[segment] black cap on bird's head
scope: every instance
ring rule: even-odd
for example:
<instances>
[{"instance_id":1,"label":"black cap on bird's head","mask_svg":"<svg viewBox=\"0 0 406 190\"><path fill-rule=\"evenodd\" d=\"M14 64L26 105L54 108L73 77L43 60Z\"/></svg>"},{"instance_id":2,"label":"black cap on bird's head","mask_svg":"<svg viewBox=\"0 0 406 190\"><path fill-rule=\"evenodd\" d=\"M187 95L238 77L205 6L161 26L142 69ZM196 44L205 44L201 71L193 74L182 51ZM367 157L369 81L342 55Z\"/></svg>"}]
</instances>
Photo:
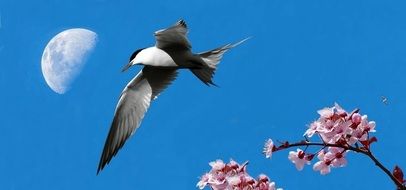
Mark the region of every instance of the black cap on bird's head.
<instances>
[{"instance_id":1,"label":"black cap on bird's head","mask_svg":"<svg viewBox=\"0 0 406 190\"><path fill-rule=\"evenodd\" d=\"M142 48L140 49L139 49L133 52L129 59L129 63L125 66L124 67L122 70L122 72L126 71L127 69L133 65L132 61L137 55L139 53L146 48Z\"/></svg>"},{"instance_id":2,"label":"black cap on bird's head","mask_svg":"<svg viewBox=\"0 0 406 190\"><path fill-rule=\"evenodd\" d=\"M139 49L135 51L134 51L129 60L130 63L132 59L133 60L139 52L140 52L144 49L146 48L142 48L140 49Z\"/></svg>"}]
</instances>

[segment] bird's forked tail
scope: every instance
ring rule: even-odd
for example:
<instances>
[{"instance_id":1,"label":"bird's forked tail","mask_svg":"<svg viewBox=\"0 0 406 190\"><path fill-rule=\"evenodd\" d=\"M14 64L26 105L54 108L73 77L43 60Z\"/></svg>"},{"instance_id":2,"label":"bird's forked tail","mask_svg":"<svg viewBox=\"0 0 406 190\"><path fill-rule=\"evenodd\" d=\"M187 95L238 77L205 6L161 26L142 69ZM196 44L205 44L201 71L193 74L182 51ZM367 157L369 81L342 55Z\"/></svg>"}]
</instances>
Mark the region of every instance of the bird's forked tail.
<instances>
[{"instance_id":1,"label":"bird's forked tail","mask_svg":"<svg viewBox=\"0 0 406 190\"><path fill-rule=\"evenodd\" d=\"M191 69L192 73L196 76L205 84L209 86L212 85L217 86L217 85L213 83L212 79L219 63L224 53L228 51L228 50L237 46L249 39L250 39L250 37L233 44L228 44L218 48L208 51L197 54L205 63L203 67L199 68Z\"/></svg>"}]
</instances>

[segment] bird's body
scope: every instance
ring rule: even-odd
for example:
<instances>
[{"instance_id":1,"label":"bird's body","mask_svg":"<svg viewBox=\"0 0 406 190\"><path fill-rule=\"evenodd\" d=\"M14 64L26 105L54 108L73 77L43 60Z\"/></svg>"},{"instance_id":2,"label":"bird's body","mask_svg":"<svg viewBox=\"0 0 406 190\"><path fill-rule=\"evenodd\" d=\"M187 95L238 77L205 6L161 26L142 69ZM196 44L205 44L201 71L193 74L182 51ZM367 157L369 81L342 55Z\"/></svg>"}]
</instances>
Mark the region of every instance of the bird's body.
<instances>
[{"instance_id":1,"label":"bird's body","mask_svg":"<svg viewBox=\"0 0 406 190\"><path fill-rule=\"evenodd\" d=\"M154 46L152 47L146 48L141 51L138 55L142 57L143 57L142 63L145 65L153 66L158 67L162 67L175 68L179 67L175 62L170 55L161 49L158 48Z\"/></svg>"},{"instance_id":2,"label":"bird's body","mask_svg":"<svg viewBox=\"0 0 406 190\"><path fill-rule=\"evenodd\" d=\"M188 69L200 79L205 85L215 85L212 80L217 65L225 52L230 49L240 44L245 40L239 42L235 44L229 44L203 53L193 54L191 50L191 46L186 36L187 32L186 23L182 20L170 27L155 32L155 37L157 42L155 46L138 50L134 52L130 58L129 63L123 68L123 72L133 65L144 65L144 67L126 86L121 95L117 105L111 127L104 146L97 172L98 173L104 168L117 153L119 149L123 146L125 142L136 130L139 126L150 104L176 77L178 73L178 69Z\"/></svg>"}]
</instances>

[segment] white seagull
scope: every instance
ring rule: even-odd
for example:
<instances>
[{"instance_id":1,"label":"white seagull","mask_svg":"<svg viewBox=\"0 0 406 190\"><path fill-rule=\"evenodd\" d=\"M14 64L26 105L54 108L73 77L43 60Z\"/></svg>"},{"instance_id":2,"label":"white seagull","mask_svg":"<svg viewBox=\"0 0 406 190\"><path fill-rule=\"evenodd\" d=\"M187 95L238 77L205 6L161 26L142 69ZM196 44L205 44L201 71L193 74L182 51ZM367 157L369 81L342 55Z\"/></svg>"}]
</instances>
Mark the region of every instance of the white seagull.
<instances>
[{"instance_id":1,"label":"white seagull","mask_svg":"<svg viewBox=\"0 0 406 190\"><path fill-rule=\"evenodd\" d=\"M154 33L156 40L155 46L137 50L131 56L128 64L121 70L124 71L134 65L144 65L143 69L129 82L122 92L115 110L114 116L103 150L97 170L97 174L109 163L130 136L132 136L139 126L150 104L176 77L178 73L178 69L188 69L202 81L206 86L215 85L212 80L216 68L225 52L247 40L248 38L234 44L228 44L212 50L196 54L192 53L190 44L187 38L187 26L185 21L181 20L172 26L166 29L159 30Z\"/></svg>"}]
</instances>

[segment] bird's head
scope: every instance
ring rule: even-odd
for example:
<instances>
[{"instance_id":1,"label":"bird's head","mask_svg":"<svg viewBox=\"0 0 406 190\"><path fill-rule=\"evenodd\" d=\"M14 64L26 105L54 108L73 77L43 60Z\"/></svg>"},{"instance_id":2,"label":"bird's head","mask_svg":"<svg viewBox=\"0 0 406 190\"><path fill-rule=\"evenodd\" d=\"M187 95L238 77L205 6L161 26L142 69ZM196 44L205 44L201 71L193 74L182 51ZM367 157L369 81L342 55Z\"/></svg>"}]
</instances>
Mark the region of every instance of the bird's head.
<instances>
[{"instance_id":1,"label":"bird's head","mask_svg":"<svg viewBox=\"0 0 406 190\"><path fill-rule=\"evenodd\" d=\"M140 52L146 48L142 48L140 49L139 49L133 52L134 53L130 56L129 61L129 63L127 65L126 64L122 70L123 73L125 71L132 66L137 64L141 64L141 60L138 55L139 55Z\"/></svg>"}]
</instances>

